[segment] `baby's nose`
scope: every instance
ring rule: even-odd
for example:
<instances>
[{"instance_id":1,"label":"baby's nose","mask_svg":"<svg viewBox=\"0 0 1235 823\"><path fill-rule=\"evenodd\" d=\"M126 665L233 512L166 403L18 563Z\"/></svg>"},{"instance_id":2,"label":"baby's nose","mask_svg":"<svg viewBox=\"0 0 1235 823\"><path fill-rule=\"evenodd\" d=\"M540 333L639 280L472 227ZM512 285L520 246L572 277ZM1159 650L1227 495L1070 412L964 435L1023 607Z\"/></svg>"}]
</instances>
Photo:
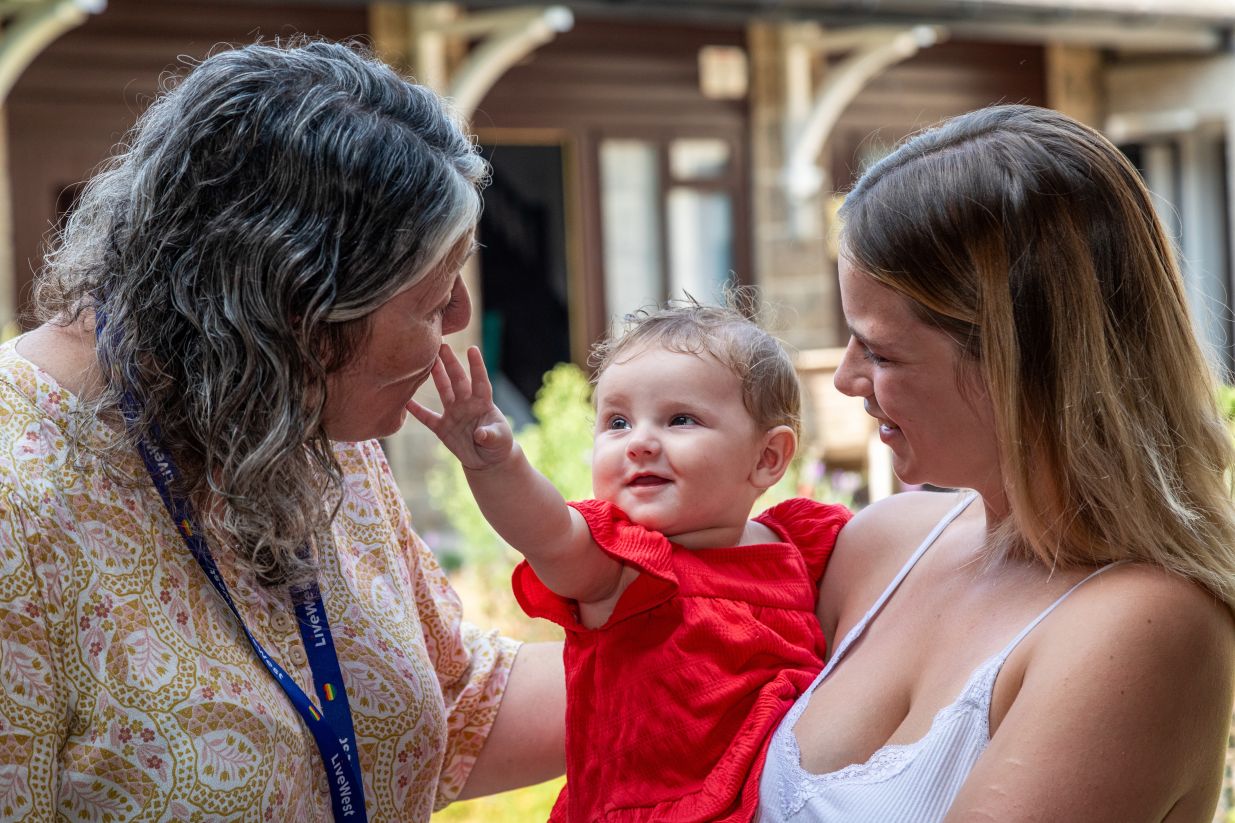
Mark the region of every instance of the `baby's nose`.
<instances>
[{"instance_id":1,"label":"baby's nose","mask_svg":"<svg viewBox=\"0 0 1235 823\"><path fill-rule=\"evenodd\" d=\"M627 445L627 452L631 457L655 455L659 450L659 439L645 430L636 429L628 440Z\"/></svg>"}]
</instances>

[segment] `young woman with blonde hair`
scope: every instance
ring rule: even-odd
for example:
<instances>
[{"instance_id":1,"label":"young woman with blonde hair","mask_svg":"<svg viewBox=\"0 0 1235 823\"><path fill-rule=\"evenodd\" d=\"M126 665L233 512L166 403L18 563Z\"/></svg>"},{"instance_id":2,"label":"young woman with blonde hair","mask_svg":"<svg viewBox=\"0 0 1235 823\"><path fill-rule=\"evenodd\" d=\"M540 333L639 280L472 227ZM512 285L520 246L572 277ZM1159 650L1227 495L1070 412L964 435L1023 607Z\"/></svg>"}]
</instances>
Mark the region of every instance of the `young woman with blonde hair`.
<instances>
[{"instance_id":1,"label":"young woman with blonde hair","mask_svg":"<svg viewBox=\"0 0 1235 823\"><path fill-rule=\"evenodd\" d=\"M1102 135L1054 111L1004 105L972 113L912 138L865 174L845 202L840 286L851 338L835 384L845 393L863 398L902 480L970 491L897 495L865 510L843 531L821 592L819 615L827 637L841 637L820 677L785 718L773 740L761 788L761 820L930 821L1210 821L1221 784L1235 678L1235 529L1229 482L1233 447L1215 403L1215 384L1193 332L1174 255L1135 168Z\"/></svg>"}]
</instances>

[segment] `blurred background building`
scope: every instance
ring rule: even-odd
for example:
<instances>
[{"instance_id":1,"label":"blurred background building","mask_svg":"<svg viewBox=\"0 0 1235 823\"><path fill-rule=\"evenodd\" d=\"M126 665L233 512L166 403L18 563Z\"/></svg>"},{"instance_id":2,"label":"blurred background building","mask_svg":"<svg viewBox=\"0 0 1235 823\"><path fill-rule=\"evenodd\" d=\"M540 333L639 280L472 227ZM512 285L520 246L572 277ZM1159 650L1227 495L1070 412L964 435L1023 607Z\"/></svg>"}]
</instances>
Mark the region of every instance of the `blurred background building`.
<instances>
[{"instance_id":1,"label":"blurred background building","mask_svg":"<svg viewBox=\"0 0 1235 823\"><path fill-rule=\"evenodd\" d=\"M503 2L364 3L351 0L0 0L0 100L0 323L19 329L45 238L73 207L82 182L103 159L167 76L218 45L304 33L367 39L381 56L454 100L494 166L481 229L482 252L470 274L478 311L465 342L480 342L499 377L502 406L521 421L544 372L559 360L585 364L588 348L622 313L685 291L706 301L731 283L758 285L773 330L798 350L810 400L809 452L835 466L866 467L869 419L829 387L844 332L835 282L835 209L858 172L906 134L950 115L998 102L1025 102L1058 108L1108 133L1141 168L1180 247L1196 321L1224 370L1235 364L1232 323L1231 130L1235 120L1235 0L585 0L547 7ZM399 475L414 479L423 468L424 445L412 428L387 446ZM871 480L876 495L892 485L876 459Z\"/></svg>"},{"instance_id":2,"label":"blurred background building","mask_svg":"<svg viewBox=\"0 0 1235 823\"><path fill-rule=\"evenodd\" d=\"M460 342L480 342L497 377L502 407L523 422L544 372L561 360L585 365L589 347L626 311L685 292L713 301L727 284L757 285L770 328L796 349L809 400L806 451L818 464L866 471L872 497L888 492L893 483L859 402L836 394L830 380L846 335L836 287L835 211L857 174L903 136L943 118L997 102L1023 102L1057 108L1108 134L1143 172L1178 247L1196 323L1229 382L1235 362L1232 268L1235 106L1235 0L581 0L546 7L500 1L364 3L353 0L0 0L0 323L9 335L21 329L42 244L73 208L82 184L151 99L167 75L223 44L300 34L365 38L383 58L454 100L493 166L480 233L484 248L468 272L477 312ZM417 426L385 444L420 524L433 523L423 480L434 449Z\"/></svg>"}]
</instances>

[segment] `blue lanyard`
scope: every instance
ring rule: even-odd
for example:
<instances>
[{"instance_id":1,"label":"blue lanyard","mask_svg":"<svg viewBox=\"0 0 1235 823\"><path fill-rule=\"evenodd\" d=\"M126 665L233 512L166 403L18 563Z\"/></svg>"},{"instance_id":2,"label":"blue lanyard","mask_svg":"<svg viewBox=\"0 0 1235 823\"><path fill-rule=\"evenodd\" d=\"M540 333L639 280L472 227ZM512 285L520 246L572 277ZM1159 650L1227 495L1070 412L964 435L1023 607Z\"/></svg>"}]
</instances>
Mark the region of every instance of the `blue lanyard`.
<instances>
[{"instance_id":1,"label":"blue lanyard","mask_svg":"<svg viewBox=\"0 0 1235 823\"><path fill-rule=\"evenodd\" d=\"M323 601L316 581L290 589L314 683L321 699L320 710L283 668L272 659L247 627L213 558L188 501L171 492L179 474L170 455L160 447L140 437L138 447L150 476L185 543L219 594L235 616L259 659L284 691L315 739L326 772L334 819L338 823L347 820L363 823L367 818L351 711ZM137 417L137 403L132 397L126 396L123 409L126 420L131 424ZM100 337L104 322L102 312L96 311L96 326Z\"/></svg>"},{"instance_id":2,"label":"blue lanyard","mask_svg":"<svg viewBox=\"0 0 1235 823\"><path fill-rule=\"evenodd\" d=\"M183 539L214 587L232 611L261 662L283 689L314 737L326 771L335 823L350 819L360 823L367 820L351 711L323 601L316 582L292 588L291 594L314 682L322 700L320 710L283 668L271 658L247 627L229 592L187 501L170 492L178 473L169 454L142 438L138 444L148 471ZM132 410L126 408L126 418Z\"/></svg>"}]
</instances>

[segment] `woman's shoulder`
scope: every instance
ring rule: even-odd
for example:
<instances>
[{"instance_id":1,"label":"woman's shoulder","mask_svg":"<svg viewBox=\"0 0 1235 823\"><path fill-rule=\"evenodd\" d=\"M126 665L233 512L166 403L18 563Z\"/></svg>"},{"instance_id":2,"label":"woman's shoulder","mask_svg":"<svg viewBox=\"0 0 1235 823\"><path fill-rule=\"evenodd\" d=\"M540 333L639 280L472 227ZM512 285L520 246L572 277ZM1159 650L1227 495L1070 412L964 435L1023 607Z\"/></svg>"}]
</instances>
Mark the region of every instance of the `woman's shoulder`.
<instances>
[{"instance_id":1,"label":"woman's shoulder","mask_svg":"<svg viewBox=\"0 0 1235 823\"><path fill-rule=\"evenodd\" d=\"M1162 664L1174 655L1183 654L1185 660L1205 650L1203 656L1211 663L1218 656L1235 663L1235 619L1230 608L1215 595L1195 581L1158 567L1140 563L1123 563L1110 568L1081 586L1070 596L1068 605L1051 625L1043 626L1044 648L1066 654L1069 648L1099 643L1113 652L1144 657L1143 664L1152 667ZM1056 642L1067 637L1077 638L1067 644Z\"/></svg>"},{"instance_id":2,"label":"woman's shoulder","mask_svg":"<svg viewBox=\"0 0 1235 823\"><path fill-rule=\"evenodd\" d=\"M890 562L906 560L937 524L962 503L974 496L972 492L936 492L916 491L896 494L873 503L858 511L840 533L837 546L838 555L848 555L854 563L868 564L878 557Z\"/></svg>"},{"instance_id":3,"label":"woman's shoulder","mask_svg":"<svg viewBox=\"0 0 1235 823\"><path fill-rule=\"evenodd\" d=\"M1235 618L1228 606L1196 582L1155 566L1126 562L1109 568L1076 588L1008 661L1022 692L1043 691L1046 697L1030 698L1045 703L1054 697L1055 684L1067 680L1073 684L1068 697L1070 710L1089 712L1109 710L1110 694L1119 693L1124 702L1140 704L1145 711L1174 716L1182 706L1192 713L1217 705L1221 716L1228 717L1235 670Z\"/></svg>"},{"instance_id":4,"label":"woman's shoulder","mask_svg":"<svg viewBox=\"0 0 1235 823\"><path fill-rule=\"evenodd\" d=\"M0 483L15 494L36 501L58 497L58 491L68 483L70 429L78 403L76 398L36 365L17 353L14 339L0 345Z\"/></svg>"},{"instance_id":5,"label":"woman's shoulder","mask_svg":"<svg viewBox=\"0 0 1235 823\"><path fill-rule=\"evenodd\" d=\"M945 492L921 491L899 493L870 504L856 513L840 531L821 586L818 614L826 629L834 629L842 612L868 608L937 525L962 504L976 496L971 492Z\"/></svg>"},{"instance_id":6,"label":"woman's shoulder","mask_svg":"<svg viewBox=\"0 0 1235 823\"><path fill-rule=\"evenodd\" d=\"M915 520L925 518L937 521L963 501L976 496L974 492L966 490L954 491L907 491L894 494L874 502L860 509L854 519L875 522L885 522L890 519L897 520L907 517Z\"/></svg>"},{"instance_id":7,"label":"woman's shoulder","mask_svg":"<svg viewBox=\"0 0 1235 823\"><path fill-rule=\"evenodd\" d=\"M396 533L411 530L410 515L400 489L381 443L376 440L362 441L334 441L331 448L343 474L342 498L337 521L343 525L354 521L360 524L383 521Z\"/></svg>"},{"instance_id":8,"label":"woman's shoulder","mask_svg":"<svg viewBox=\"0 0 1235 823\"><path fill-rule=\"evenodd\" d=\"M1038 797L1043 786L1052 786L1056 806L1086 803L1103 806L1109 819L1125 819L1125 810L1175 806L1179 818L1195 819L1184 809L1213 809L1229 732L1232 697L1235 690L1235 623L1227 606L1196 583L1159 568L1130 563L1111 568L1077 588L1009 657L995 686L990 713L992 732L991 757L976 785L1019 784ZM1056 757L1038 763L1018 776L995 775L1004 763L1026 762L1025 752L1053 751ZM980 788L967 799L975 808L982 800Z\"/></svg>"},{"instance_id":9,"label":"woman's shoulder","mask_svg":"<svg viewBox=\"0 0 1235 823\"><path fill-rule=\"evenodd\" d=\"M40 366L18 352L17 345L23 338L19 337L0 344L0 406L16 409L24 408L32 412L55 418L64 416L76 403L75 395L61 386L59 382Z\"/></svg>"}]
</instances>

